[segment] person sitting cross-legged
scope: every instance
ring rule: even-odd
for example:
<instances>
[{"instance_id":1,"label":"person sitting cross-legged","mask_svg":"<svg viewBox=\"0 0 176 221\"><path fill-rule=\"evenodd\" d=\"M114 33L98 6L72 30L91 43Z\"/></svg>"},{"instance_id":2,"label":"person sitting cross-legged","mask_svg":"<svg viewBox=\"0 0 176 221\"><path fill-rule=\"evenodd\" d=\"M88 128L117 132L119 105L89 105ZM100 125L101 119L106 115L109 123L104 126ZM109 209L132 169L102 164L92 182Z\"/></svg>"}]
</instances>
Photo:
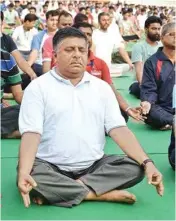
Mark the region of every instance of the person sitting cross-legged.
<instances>
[{"instance_id":1,"label":"person sitting cross-legged","mask_svg":"<svg viewBox=\"0 0 176 221\"><path fill-rule=\"evenodd\" d=\"M140 99L140 86L142 81L143 71L144 64L147 59L155 53L161 45L159 41L160 41L160 33L162 25L162 23L161 19L155 16L150 16L145 22L145 29L146 39L142 41L138 42L133 46L132 51L132 58L131 58L134 65L136 77L136 81L131 84L129 88L129 92L133 95L139 99Z\"/></svg>"},{"instance_id":2,"label":"person sitting cross-legged","mask_svg":"<svg viewBox=\"0 0 176 221\"><path fill-rule=\"evenodd\" d=\"M144 121L153 127L163 130L171 129L173 121L172 95L172 93L175 81L175 49L176 45L175 38L176 33L175 32L175 23L169 23L164 25L161 32L161 40L163 44L163 48L159 48L157 52L153 55L145 62L141 87L141 105L143 114L148 118Z\"/></svg>"},{"instance_id":3,"label":"person sitting cross-legged","mask_svg":"<svg viewBox=\"0 0 176 221\"><path fill-rule=\"evenodd\" d=\"M3 92L4 90L5 85L9 85L11 89L13 95L16 102L20 104L22 99L23 93L21 86L21 84L22 80L17 66L15 60L11 54L7 52L0 48L1 52L1 91ZM20 107L20 105L15 105L11 106L5 101L3 97L3 93L2 93L1 97L1 138L19 138L20 136L18 124L18 119Z\"/></svg>"},{"instance_id":4,"label":"person sitting cross-legged","mask_svg":"<svg viewBox=\"0 0 176 221\"><path fill-rule=\"evenodd\" d=\"M117 100L110 86L105 82L89 74L85 71L87 63L88 53L88 44L87 37L79 30L72 27L60 29L53 38L53 46L57 64L56 68L53 69L34 81L26 88L21 106L19 121L20 130L22 137L19 156L18 173L18 187L27 208L30 204L29 193L35 203L40 204L48 203L56 206L71 207L75 205L79 205L83 200L96 201L110 201L128 203L134 203L136 200L136 196L123 189L131 187L142 181L144 177L144 170L150 184L155 186L159 195L163 195L164 187L162 181L162 176L153 163L144 152L133 134L127 127L124 118L121 116ZM104 155L105 137L105 130L121 148L128 156L108 155Z\"/></svg>"}]
</instances>

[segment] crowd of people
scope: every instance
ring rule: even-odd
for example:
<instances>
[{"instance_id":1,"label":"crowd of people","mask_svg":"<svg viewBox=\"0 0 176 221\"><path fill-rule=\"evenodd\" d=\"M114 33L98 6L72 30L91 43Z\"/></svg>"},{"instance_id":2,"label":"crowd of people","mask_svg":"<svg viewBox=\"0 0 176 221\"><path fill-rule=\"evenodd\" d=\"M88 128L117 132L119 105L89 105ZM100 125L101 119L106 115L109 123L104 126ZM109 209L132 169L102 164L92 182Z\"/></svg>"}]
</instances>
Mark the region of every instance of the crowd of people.
<instances>
[{"instance_id":1,"label":"crowd of people","mask_svg":"<svg viewBox=\"0 0 176 221\"><path fill-rule=\"evenodd\" d=\"M145 172L149 183L154 185L159 195L163 196L164 188L161 174L147 154L143 150L132 132L128 129L127 124L129 117L142 121L154 128L160 130L172 130L171 141L169 148L169 161L173 169L175 169L175 126L174 122L175 106L175 60L176 34L175 11L174 7L162 7L138 5L122 3L118 4L89 1L72 2L60 1L24 1L14 0L8 1L1 1L1 138L21 138L17 182L26 208L30 205L29 193L35 203L69 207L80 204L83 200L100 201L111 201L131 203L136 202L136 196L123 189L131 187L142 181ZM140 107L131 107L128 103L114 86L110 72L113 53L117 53L129 67L129 70L135 71L136 81L129 85L129 93L136 97L140 102ZM111 137L120 147L128 157L104 154L105 139L106 135ZM131 53L127 53L126 47L129 42L134 42ZM10 96L19 104L11 106L7 101Z\"/></svg>"}]
</instances>

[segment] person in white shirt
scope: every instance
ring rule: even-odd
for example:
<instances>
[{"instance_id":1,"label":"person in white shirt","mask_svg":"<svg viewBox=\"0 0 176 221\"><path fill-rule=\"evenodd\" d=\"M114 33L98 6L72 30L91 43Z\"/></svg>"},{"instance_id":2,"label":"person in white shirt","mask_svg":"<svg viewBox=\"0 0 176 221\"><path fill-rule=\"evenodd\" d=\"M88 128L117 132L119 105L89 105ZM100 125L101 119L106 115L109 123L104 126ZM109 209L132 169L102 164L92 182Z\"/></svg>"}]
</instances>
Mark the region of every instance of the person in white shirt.
<instances>
[{"instance_id":1,"label":"person in white shirt","mask_svg":"<svg viewBox=\"0 0 176 221\"><path fill-rule=\"evenodd\" d=\"M144 29L145 22L147 18L146 10L143 8L142 8L139 15L137 17L137 21L138 19L139 26L141 30L145 30Z\"/></svg>"},{"instance_id":2,"label":"person in white shirt","mask_svg":"<svg viewBox=\"0 0 176 221\"><path fill-rule=\"evenodd\" d=\"M23 21L26 15L30 13L29 9L32 7L32 3L30 2L28 2L26 8L24 9L23 10L21 14L21 20Z\"/></svg>"},{"instance_id":3,"label":"person in white shirt","mask_svg":"<svg viewBox=\"0 0 176 221\"><path fill-rule=\"evenodd\" d=\"M28 57L30 53L32 40L34 36L38 33L38 30L35 28L34 27L36 20L38 19L36 15L32 14L27 14L24 19L24 21L23 25L16 27L16 28L13 33L12 36L13 39L16 44L18 49L26 60L27 60Z\"/></svg>"},{"instance_id":4,"label":"person in white shirt","mask_svg":"<svg viewBox=\"0 0 176 221\"><path fill-rule=\"evenodd\" d=\"M34 203L41 204L49 203L56 206L71 207L75 205L79 205L83 200L100 201L110 201L128 203L133 203L137 200L135 196L124 189L134 186L142 180L144 176L144 170L150 184L154 185L159 195L163 195L164 188L162 182L162 176L155 166L142 149L132 132L128 129L124 120L120 113L119 106L115 96L110 86L105 82L85 72L88 55L88 41L86 35L79 30L72 27L60 29L53 38L53 45L55 57L57 61L57 66L53 69L31 83L25 90L20 112L19 121L19 126L22 136L19 156L18 175L18 187L26 207L29 207L30 203L29 192ZM105 130L128 156L108 155L104 155L105 137Z\"/></svg>"},{"instance_id":5,"label":"person in white shirt","mask_svg":"<svg viewBox=\"0 0 176 221\"><path fill-rule=\"evenodd\" d=\"M6 25L10 26L12 27L16 25L20 25L21 23L21 22L18 15L17 11L14 10L14 4L12 3L11 2L8 6L7 10L4 12L4 18Z\"/></svg>"},{"instance_id":6,"label":"person in white shirt","mask_svg":"<svg viewBox=\"0 0 176 221\"><path fill-rule=\"evenodd\" d=\"M95 11L94 9L92 13L93 19L93 25L98 28L98 16L101 12L101 11L98 5L96 5L95 7Z\"/></svg>"},{"instance_id":7,"label":"person in white shirt","mask_svg":"<svg viewBox=\"0 0 176 221\"><path fill-rule=\"evenodd\" d=\"M68 13L70 13L74 19L74 17L75 17L77 13L76 12L73 7L73 5L74 4L70 3L68 5L68 11L67 9Z\"/></svg>"},{"instance_id":8,"label":"person in white shirt","mask_svg":"<svg viewBox=\"0 0 176 221\"><path fill-rule=\"evenodd\" d=\"M129 64L131 70L133 67L133 65L130 59L128 54L125 50L125 46L123 42L122 43L121 38L116 35L112 35L112 31L109 31L108 29L110 25L110 17L109 13L103 12L98 15L100 29L98 29L94 30L93 35L93 42L95 46L95 55L105 61L110 68L111 64L111 56L113 52L118 50L120 54L125 61L125 62Z\"/></svg>"}]
</instances>

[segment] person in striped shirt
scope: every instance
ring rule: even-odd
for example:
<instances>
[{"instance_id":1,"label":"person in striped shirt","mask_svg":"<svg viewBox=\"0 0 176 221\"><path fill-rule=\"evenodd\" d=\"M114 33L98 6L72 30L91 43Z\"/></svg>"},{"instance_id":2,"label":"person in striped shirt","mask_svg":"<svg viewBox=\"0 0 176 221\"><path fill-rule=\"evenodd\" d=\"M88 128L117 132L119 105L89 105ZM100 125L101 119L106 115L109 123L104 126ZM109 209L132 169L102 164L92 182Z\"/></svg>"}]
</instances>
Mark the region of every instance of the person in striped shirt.
<instances>
[{"instance_id":1,"label":"person in striped shirt","mask_svg":"<svg viewBox=\"0 0 176 221\"><path fill-rule=\"evenodd\" d=\"M23 92L21 86L21 81L22 83L21 77L19 73L19 71L15 61L12 55L0 48L1 52L1 103L1 137L4 138L19 138L20 134L18 128L18 119L21 100L22 102ZM11 106L3 99L4 91L4 87L9 84L10 88L15 100L18 104L18 105Z\"/></svg>"}]
</instances>

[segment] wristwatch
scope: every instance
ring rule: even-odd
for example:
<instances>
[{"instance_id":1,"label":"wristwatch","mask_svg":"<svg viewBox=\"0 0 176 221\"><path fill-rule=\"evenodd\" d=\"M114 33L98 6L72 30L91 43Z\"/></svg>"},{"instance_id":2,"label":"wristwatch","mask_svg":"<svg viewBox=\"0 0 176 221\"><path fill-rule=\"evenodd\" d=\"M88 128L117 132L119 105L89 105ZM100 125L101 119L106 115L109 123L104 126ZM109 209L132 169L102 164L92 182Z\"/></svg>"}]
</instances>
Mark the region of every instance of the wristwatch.
<instances>
[{"instance_id":1,"label":"wristwatch","mask_svg":"<svg viewBox=\"0 0 176 221\"><path fill-rule=\"evenodd\" d=\"M145 168L146 164L150 162L152 162L154 164L153 160L149 159L147 159L143 161L141 165L141 167Z\"/></svg>"}]
</instances>

